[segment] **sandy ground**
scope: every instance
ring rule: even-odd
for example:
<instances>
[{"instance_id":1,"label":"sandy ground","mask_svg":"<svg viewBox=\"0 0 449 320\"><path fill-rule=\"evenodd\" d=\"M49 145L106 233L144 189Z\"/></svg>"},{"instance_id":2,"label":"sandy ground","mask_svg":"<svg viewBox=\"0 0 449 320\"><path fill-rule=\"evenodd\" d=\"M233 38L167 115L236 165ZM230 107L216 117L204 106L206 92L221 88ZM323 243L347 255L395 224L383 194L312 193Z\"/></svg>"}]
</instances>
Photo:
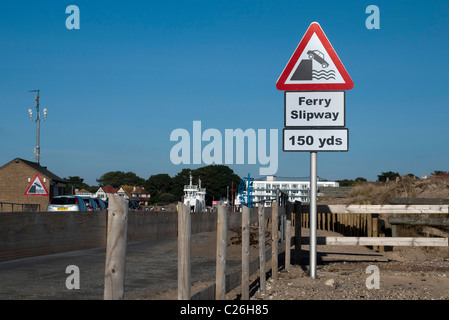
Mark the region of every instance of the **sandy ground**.
<instances>
[{"instance_id":1,"label":"sandy ground","mask_svg":"<svg viewBox=\"0 0 449 320\"><path fill-rule=\"evenodd\" d=\"M317 248L317 275L315 279L310 277L309 264L309 246L302 246L302 265L292 265L288 272L281 266L278 280L274 281L270 276L267 280L266 292L261 292L259 285L259 273L251 276L251 300L449 300L449 248L415 248L405 247L397 248L393 251L379 252L363 246L319 246ZM241 258L241 247L239 241L235 241L237 233L230 232L227 253L228 259L237 260ZM193 254L204 253L215 243L215 238L212 234L209 239L198 246L193 245ZM147 297L152 299L176 300L178 295L175 289ZM192 295L214 282L212 281L192 283ZM227 294L227 300L240 300L241 288L239 287ZM337 233L318 230L317 236L335 236ZM257 245L252 245L251 250L251 259L257 257L258 252ZM214 256L216 250L209 250L207 255ZM302 236L308 236L308 229L303 229ZM272 266L270 261L266 267ZM375 277L378 273L377 283Z\"/></svg>"}]
</instances>

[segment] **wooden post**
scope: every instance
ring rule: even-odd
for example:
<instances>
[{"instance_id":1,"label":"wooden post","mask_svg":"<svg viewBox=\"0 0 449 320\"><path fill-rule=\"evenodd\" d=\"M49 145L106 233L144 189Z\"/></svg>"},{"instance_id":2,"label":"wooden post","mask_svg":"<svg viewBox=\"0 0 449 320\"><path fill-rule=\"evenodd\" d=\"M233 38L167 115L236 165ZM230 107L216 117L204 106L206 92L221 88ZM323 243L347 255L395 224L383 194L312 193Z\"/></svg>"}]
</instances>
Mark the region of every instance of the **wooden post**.
<instances>
[{"instance_id":1,"label":"wooden post","mask_svg":"<svg viewBox=\"0 0 449 320\"><path fill-rule=\"evenodd\" d=\"M367 214L367 237L372 237L372 230L373 232L372 227L372 214Z\"/></svg>"},{"instance_id":2,"label":"wooden post","mask_svg":"<svg viewBox=\"0 0 449 320\"><path fill-rule=\"evenodd\" d=\"M318 219L317 226L317 230L321 230L321 216L322 214L318 212L317 213L317 221Z\"/></svg>"},{"instance_id":3,"label":"wooden post","mask_svg":"<svg viewBox=\"0 0 449 320\"><path fill-rule=\"evenodd\" d=\"M377 237L379 236L378 227L378 214L374 214L373 217L373 237ZM379 251L379 246L374 246L373 249L377 251Z\"/></svg>"},{"instance_id":4,"label":"wooden post","mask_svg":"<svg viewBox=\"0 0 449 320\"><path fill-rule=\"evenodd\" d=\"M243 205L242 216L242 282L242 300L249 300L249 248L250 232L249 228L250 224L250 208Z\"/></svg>"},{"instance_id":5,"label":"wooden post","mask_svg":"<svg viewBox=\"0 0 449 320\"><path fill-rule=\"evenodd\" d=\"M186 206L184 203L178 202L178 300L189 300L191 297L191 219L190 206Z\"/></svg>"},{"instance_id":6,"label":"wooden post","mask_svg":"<svg viewBox=\"0 0 449 320\"><path fill-rule=\"evenodd\" d=\"M265 245L265 209L263 203L259 203L258 211L259 233L259 252L260 274L260 289L261 293L266 294L266 268Z\"/></svg>"},{"instance_id":7,"label":"wooden post","mask_svg":"<svg viewBox=\"0 0 449 320\"><path fill-rule=\"evenodd\" d=\"M292 203L288 202L286 206L286 227L285 248L285 269L287 272L290 271L291 251L291 247L292 227L292 212L294 208Z\"/></svg>"},{"instance_id":8,"label":"wooden post","mask_svg":"<svg viewBox=\"0 0 449 320\"><path fill-rule=\"evenodd\" d=\"M393 224L391 226L392 237L398 237L398 226ZM397 214L393 214L392 217L396 217L398 216Z\"/></svg>"},{"instance_id":9,"label":"wooden post","mask_svg":"<svg viewBox=\"0 0 449 320\"><path fill-rule=\"evenodd\" d=\"M294 207L295 213L295 258L294 260L296 265L300 265L301 261L301 235L302 221L301 202L297 201L295 201L295 209Z\"/></svg>"},{"instance_id":10,"label":"wooden post","mask_svg":"<svg viewBox=\"0 0 449 320\"><path fill-rule=\"evenodd\" d=\"M340 232L340 221L341 221L340 217L341 215L339 213L335 213L335 230L333 231Z\"/></svg>"},{"instance_id":11,"label":"wooden post","mask_svg":"<svg viewBox=\"0 0 449 320\"><path fill-rule=\"evenodd\" d=\"M224 206L219 206L217 214L217 242L216 265L216 283L215 300L225 300L226 296L226 258L227 236L227 208Z\"/></svg>"},{"instance_id":12,"label":"wooden post","mask_svg":"<svg viewBox=\"0 0 449 320\"><path fill-rule=\"evenodd\" d=\"M379 252L381 252L381 253L385 252L385 246L381 245L380 247L379 245ZM380 233L379 236L381 237L385 237L385 234L384 233Z\"/></svg>"},{"instance_id":13,"label":"wooden post","mask_svg":"<svg viewBox=\"0 0 449 320\"><path fill-rule=\"evenodd\" d=\"M104 290L104 300L123 300L124 296L125 265L126 255L127 230L128 216L128 201L116 195L112 195L109 199L107 234L106 258L105 267Z\"/></svg>"},{"instance_id":14,"label":"wooden post","mask_svg":"<svg viewBox=\"0 0 449 320\"><path fill-rule=\"evenodd\" d=\"M279 279L278 278L278 216L279 206L278 202L272 202L272 260L272 278L275 280Z\"/></svg>"},{"instance_id":15,"label":"wooden post","mask_svg":"<svg viewBox=\"0 0 449 320\"><path fill-rule=\"evenodd\" d=\"M355 214L350 214L350 235L353 236L355 235Z\"/></svg>"},{"instance_id":16,"label":"wooden post","mask_svg":"<svg viewBox=\"0 0 449 320\"><path fill-rule=\"evenodd\" d=\"M308 212L304 214L305 216L305 220L304 218L305 222L305 228L310 228L309 221L309 214Z\"/></svg>"}]
</instances>

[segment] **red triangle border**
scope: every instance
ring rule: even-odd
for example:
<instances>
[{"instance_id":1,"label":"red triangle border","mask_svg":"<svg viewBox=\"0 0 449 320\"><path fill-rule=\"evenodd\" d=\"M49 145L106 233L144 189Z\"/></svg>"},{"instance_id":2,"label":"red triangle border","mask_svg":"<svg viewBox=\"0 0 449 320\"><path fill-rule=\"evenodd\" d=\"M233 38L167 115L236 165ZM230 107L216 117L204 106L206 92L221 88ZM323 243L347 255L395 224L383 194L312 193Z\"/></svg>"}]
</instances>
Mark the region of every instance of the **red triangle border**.
<instances>
[{"instance_id":1,"label":"red triangle border","mask_svg":"<svg viewBox=\"0 0 449 320\"><path fill-rule=\"evenodd\" d=\"M24 193L25 196L49 196L49 193L42 180L39 175L40 174L36 174L33 179L32 179L25 192ZM47 194L30 194L28 193L30 189L36 178L36 177L38 178L42 185L46 193Z\"/></svg>"},{"instance_id":2,"label":"red triangle border","mask_svg":"<svg viewBox=\"0 0 449 320\"><path fill-rule=\"evenodd\" d=\"M283 91L314 91L337 90L349 90L353 88L354 84L348 73L342 63L320 26L317 22L313 22L309 27L296 49L276 83L276 89ZM305 84L286 84L287 79L295 65L314 33L316 34L344 80L346 83L333 83L325 84L327 83Z\"/></svg>"}]
</instances>

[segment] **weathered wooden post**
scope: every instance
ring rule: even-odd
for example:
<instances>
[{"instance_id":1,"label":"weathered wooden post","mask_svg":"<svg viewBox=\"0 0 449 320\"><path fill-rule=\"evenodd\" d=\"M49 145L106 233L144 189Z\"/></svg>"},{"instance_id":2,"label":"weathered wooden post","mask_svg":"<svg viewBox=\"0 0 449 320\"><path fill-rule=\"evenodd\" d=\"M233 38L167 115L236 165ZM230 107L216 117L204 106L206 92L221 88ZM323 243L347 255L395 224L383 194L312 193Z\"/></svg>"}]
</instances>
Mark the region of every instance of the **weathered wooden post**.
<instances>
[{"instance_id":1,"label":"weathered wooden post","mask_svg":"<svg viewBox=\"0 0 449 320\"><path fill-rule=\"evenodd\" d=\"M286 227L285 248L285 269L287 272L290 271L291 251L291 247L292 227L292 219L293 203L288 202L286 206Z\"/></svg>"},{"instance_id":2,"label":"weathered wooden post","mask_svg":"<svg viewBox=\"0 0 449 320\"><path fill-rule=\"evenodd\" d=\"M249 248L250 232L249 228L250 224L250 208L246 206L243 206L242 215L242 282L242 300L249 300L249 271L250 273L249 266Z\"/></svg>"},{"instance_id":3,"label":"weathered wooden post","mask_svg":"<svg viewBox=\"0 0 449 320\"><path fill-rule=\"evenodd\" d=\"M265 241L265 209L263 203L264 202L260 202L258 208L258 213L259 235L259 251L260 273L260 290L262 294L266 293L266 272Z\"/></svg>"},{"instance_id":4,"label":"weathered wooden post","mask_svg":"<svg viewBox=\"0 0 449 320\"><path fill-rule=\"evenodd\" d=\"M275 280L279 279L278 278L278 217L279 205L279 201L275 201L277 202L272 202L272 260L272 278Z\"/></svg>"},{"instance_id":5,"label":"weathered wooden post","mask_svg":"<svg viewBox=\"0 0 449 320\"><path fill-rule=\"evenodd\" d=\"M295 262L296 265L300 265L301 261L301 240L302 218L301 202L297 201L295 201L295 260L294 258Z\"/></svg>"},{"instance_id":6,"label":"weathered wooden post","mask_svg":"<svg viewBox=\"0 0 449 320\"><path fill-rule=\"evenodd\" d=\"M373 232L372 227L372 214L367 214L367 237L372 237L372 230Z\"/></svg>"},{"instance_id":7,"label":"weathered wooden post","mask_svg":"<svg viewBox=\"0 0 449 320\"><path fill-rule=\"evenodd\" d=\"M373 230L373 237L379 237L378 226L378 214L373 214L373 220L372 224ZM379 251L379 246L373 246L373 250L378 251Z\"/></svg>"},{"instance_id":8,"label":"weathered wooden post","mask_svg":"<svg viewBox=\"0 0 449 320\"><path fill-rule=\"evenodd\" d=\"M224 206L219 206L217 214L217 242L216 265L216 285L215 300L225 300L226 294L226 258L227 236L227 208Z\"/></svg>"},{"instance_id":9,"label":"weathered wooden post","mask_svg":"<svg viewBox=\"0 0 449 320\"><path fill-rule=\"evenodd\" d=\"M184 203L178 202L178 300L189 300L191 297L191 219L190 206L186 206Z\"/></svg>"},{"instance_id":10,"label":"weathered wooden post","mask_svg":"<svg viewBox=\"0 0 449 320\"><path fill-rule=\"evenodd\" d=\"M107 233L106 259L105 266L104 291L104 300L123 300L124 296L125 264L126 260L127 225L128 221L128 202L119 196L113 194L109 199Z\"/></svg>"}]
</instances>

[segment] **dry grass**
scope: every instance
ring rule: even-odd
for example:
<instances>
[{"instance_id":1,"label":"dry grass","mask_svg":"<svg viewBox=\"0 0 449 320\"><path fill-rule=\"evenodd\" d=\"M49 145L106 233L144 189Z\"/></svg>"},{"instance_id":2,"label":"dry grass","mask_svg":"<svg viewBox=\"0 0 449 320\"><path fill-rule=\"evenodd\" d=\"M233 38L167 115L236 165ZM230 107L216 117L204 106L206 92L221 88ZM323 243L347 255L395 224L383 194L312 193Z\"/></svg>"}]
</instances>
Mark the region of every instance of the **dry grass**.
<instances>
[{"instance_id":1,"label":"dry grass","mask_svg":"<svg viewBox=\"0 0 449 320\"><path fill-rule=\"evenodd\" d=\"M357 184L350 193L346 200L347 204L371 205L380 204L388 204L389 199L394 197L405 198L449 198L449 180L434 178L423 180L404 176L398 181L392 181L385 183L366 182ZM408 236L412 237L427 236L448 236L448 228L444 227L402 226L398 227L399 236ZM383 215L380 217L385 223L385 227L391 228L388 222L389 215ZM432 215L432 217L447 217L448 215L444 214L442 215Z\"/></svg>"},{"instance_id":2,"label":"dry grass","mask_svg":"<svg viewBox=\"0 0 449 320\"><path fill-rule=\"evenodd\" d=\"M413 198L417 197L418 191L417 193L416 184L417 180L404 175L399 181L393 181L384 183L366 182L357 184L348 196L350 204L387 204L389 199L393 197Z\"/></svg>"}]
</instances>

